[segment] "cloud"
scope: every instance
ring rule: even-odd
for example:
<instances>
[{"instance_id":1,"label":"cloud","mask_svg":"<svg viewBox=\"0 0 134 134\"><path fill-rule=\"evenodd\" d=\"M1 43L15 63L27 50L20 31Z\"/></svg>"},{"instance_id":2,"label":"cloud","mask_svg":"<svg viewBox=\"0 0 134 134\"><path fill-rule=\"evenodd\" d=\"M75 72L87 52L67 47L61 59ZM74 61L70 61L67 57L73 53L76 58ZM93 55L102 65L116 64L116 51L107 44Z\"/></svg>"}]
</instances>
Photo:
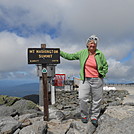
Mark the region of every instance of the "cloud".
<instances>
[{"instance_id":1,"label":"cloud","mask_svg":"<svg viewBox=\"0 0 134 134\"><path fill-rule=\"evenodd\" d=\"M24 52L26 47L25 47L24 43L25 45L25 40L23 38L19 37L18 38L15 34L11 34L7 32L1 32L0 35L0 48L1 46L0 53L0 62L1 66L0 67L0 71L5 71L9 70L9 71L25 65L24 61L25 57L26 57ZM22 62L19 62L20 61Z\"/></svg>"},{"instance_id":2,"label":"cloud","mask_svg":"<svg viewBox=\"0 0 134 134\"><path fill-rule=\"evenodd\" d=\"M25 77L23 78L30 77L35 77L37 76L36 65L28 65L27 58L27 49L30 48L40 48L41 46L41 44L46 43L48 48L57 48L57 47L61 48L62 44L58 39L53 40L49 35L35 35L27 38L21 37L15 34L16 33L12 33L5 31L4 31L0 33L0 65L1 63L0 70L0 78L16 78L14 77L20 78ZM72 68L68 66L67 67L68 63L65 60L61 59L61 65L63 62L63 66L59 66L59 69L57 70L64 70L66 69L66 71L59 71L65 73L70 72L70 75L72 71L78 73L74 73L74 74L78 74L79 70L75 71L74 70L73 66L78 66L74 64L77 62L73 62ZM69 46L66 50L67 52L69 49L70 53L77 50L77 46L75 45L71 47L71 51ZM66 68L64 67L65 64ZM72 64L71 62L70 64Z\"/></svg>"},{"instance_id":3,"label":"cloud","mask_svg":"<svg viewBox=\"0 0 134 134\"><path fill-rule=\"evenodd\" d=\"M98 44L98 48L103 51L108 61L109 65L109 70L108 77L112 79L121 79L125 78L128 80L129 76L131 76L131 80L134 80L133 73L133 58L129 58L128 60L123 63L121 61L127 57L130 53L133 53L134 49L133 45L134 39L134 18L131 16L134 11L133 4L134 6L134 1L132 0L123 1L119 0L108 1L106 0L97 1L91 0L72 0L65 0L63 3L63 0L38 0L38 2L34 0L24 0L20 1L16 0L1 0L0 3L0 48L0 61L1 65L0 67L1 77L6 76L8 71L11 77L30 77L31 74L35 76L36 73L34 65L27 65L27 48L34 47L40 47L40 44L45 43L47 44L47 47L58 47L62 50L71 53L76 52L84 48L86 48L85 43L88 37L92 34L96 34L100 39L100 43ZM57 66L57 72L63 72L71 74L72 71L74 75L75 74L79 73L79 62L68 61L61 59L61 64Z\"/></svg>"},{"instance_id":4,"label":"cloud","mask_svg":"<svg viewBox=\"0 0 134 134\"><path fill-rule=\"evenodd\" d=\"M115 82L122 82L120 83L129 82L134 82L134 77L133 73L134 69L133 68L133 64L126 64L126 63L124 64L119 61L117 61L114 59L108 59L109 70L107 75L106 79L111 80Z\"/></svg>"},{"instance_id":5,"label":"cloud","mask_svg":"<svg viewBox=\"0 0 134 134\"><path fill-rule=\"evenodd\" d=\"M53 39L48 35L30 36L32 37L26 38L20 37L13 33L5 32L1 32L0 35L0 44L1 48L0 53L0 58L1 64L0 68L1 74L1 78L4 76L8 78L13 78L17 77L19 78L23 78L30 77L28 78L37 77L36 66L34 65L28 65L27 62L27 48L39 48L40 44L44 43L48 44L47 47L58 47L62 50L69 53L74 53L86 47L84 45L79 47L77 46L79 45L75 44L71 46L71 44L64 43L64 47L62 43L59 39ZM107 77L105 78L112 79L117 79L121 81L124 79L128 79L130 75L130 70L132 70L132 66L134 65L133 60L129 60L129 64L124 64L117 60L116 59L120 53L119 54L117 50L117 55L115 54L114 47L113 47L110 53L110 48L105 50L105 54L107 55L107 51L109 50L110 55L112 52L113 54L108 56L109 71ZM62 58L61 59L61 64L57 65L56 68L56 73L64 73L68 75L69 76L78 76L80 67L79 66L79 61L68 61ZM114 59L111 59L112 55L115 56ZM133 76L132 78L131 76L130 80L134 80ZM127 53L132 49L128 49ZM115 50L117 49L115 46Z\"/></svg>"},{"instance_id":6,"label":"cloud","mask_svg":"<svg viewBox=\"0 0 134 134\"><path fill-rule=\"evenodd\" d=\"M59 25L60 24L61 25L60 32L63 36L65 36L70 33L71 34L66 37L72 38L72 34L77 34L77 37L82 36L84 32L85 33L84 35L90 34L95 32L102 36L107 36L108 39L110 37L108 36L119 37L125 35L131 31L134 34L132 31L134 31L133 27L133 20L134 20L130 14L134 11L133 6L134 2L132 0L124 1L123 2L119 0L119 1L114 0L110 2L110 1L105 0L99 1L92 1L86 0L84 1L80 0L79 2L75 0L71 1L70 0L62 2L61 0L55 0L51 1L43 0L38 0L38 4L37 2L33 0L28 0L30 1L25 0L21 1L13 0L12 3L7 0L3 0L0 2L1 10L1 17L3 21L7 24L12 27L21 26L31 27L31 31L33 27L37 30L40 25L46 25L50 27L55 27Z\"/></svg>"},{"instance_id":7,"label":"cloud","mask_svg":"<svg viewBox=\"0 0 134 134\"><path fill-rule=\"evenodd\" d=\"M109 75L113 77L123 77L125 73L126 75L127 73L130 68L129 66L125 65L124 66L121 62L114 60L116 59L108 59L109 71Z\"/></svg>"},{"instance_id":8,"label":"cloud","mask_svg":"<svg viewBox=\"0 0 134 134\"><path fill-rule=\"evenodd\" d=\"M105 45L101 44L98 46L103 52L104 52L108 59L109 58L111 57L117 60L120 60L126 57L128 54L129 53L133 50L134 46L133 48L133 44L130 40L129 42L127 41L123 42L125 41L119 41L121 42L116 42L112 43L114 42L109 42L109 44L103 44Z\"/></svg>"},{"instance_id":9,"label":"cloud","mask_svg":"<svg viewBox=\"0 0 134 134\"><path fill-rule=\"evenodd\" d=\"M27 59L27 49L33 47L31 48L36 47L34 48L40 47L43 42L44 44L43 40L47 40L47 37L49 40L49 36L31 36L30 38L26 38L18 36L16 34L4 31L0 33L0 65L0 72L2 73L7 72L22 71L26 71L28 66Z\"/></svg>"},{"instance_id":10,"label":"cloud","mask_svg":"<svg viewBox=\"0 0 134 134\"><path fill-rule=\"evenodd\" d=\"M38 5L36 1L32 0L27 1L27 0L20 1L14 0L11 2L10 2L7 0L0 2L1 10L1 17L8 25L12 27L21 26L25 25L30 27L33 28L33 27L35 28L43 24L46 24L52 26L56 26L60 19L60 11L58 9L60 8L56 7L59 5L55 5L55 2L53 2L45 0L44 1L40 0L38 1Z\"/></svg>"}]
</instances>

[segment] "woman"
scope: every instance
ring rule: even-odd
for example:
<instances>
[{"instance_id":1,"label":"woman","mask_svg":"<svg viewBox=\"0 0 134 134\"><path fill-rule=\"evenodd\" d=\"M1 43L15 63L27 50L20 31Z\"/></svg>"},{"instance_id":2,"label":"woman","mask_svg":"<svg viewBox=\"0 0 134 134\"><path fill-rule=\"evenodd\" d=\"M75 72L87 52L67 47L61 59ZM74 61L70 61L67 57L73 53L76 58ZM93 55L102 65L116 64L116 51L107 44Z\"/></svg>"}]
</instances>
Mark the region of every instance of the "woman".
<instances>
[{"instance_id":1,"label":"woman","mask_svg":"<svg viewBox=\"0 0 134 134\"><path fill-rule=\"evenodd\" d=\"M79 60L80 62L80 77L82 81L81 82L79 86L79 93L80 105L81 119L83 123L87 123L89 118L89 113L91 114L90 117L92 123L97 127L98 123L98 119L100 112L100 108L102 99L103 91L103 79L108 71L108 65L104 55L101 51L97 49L97 45L99 40L95 35L93 35L89 37L86 44L87 48L75 53L71 54L60 51L60 55L64 58L70 60ZM91 95L91 105L90 112L89 112L87 103L89 99L89 92Z\"/></svg>"}]
</instances>

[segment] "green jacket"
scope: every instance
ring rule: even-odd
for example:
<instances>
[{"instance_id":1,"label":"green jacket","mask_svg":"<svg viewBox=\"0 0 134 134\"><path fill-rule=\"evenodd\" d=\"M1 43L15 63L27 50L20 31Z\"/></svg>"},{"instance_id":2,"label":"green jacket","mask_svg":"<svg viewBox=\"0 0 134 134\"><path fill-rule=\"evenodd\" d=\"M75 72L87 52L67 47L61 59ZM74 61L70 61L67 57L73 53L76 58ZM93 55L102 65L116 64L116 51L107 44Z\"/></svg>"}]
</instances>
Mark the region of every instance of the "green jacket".
<instances>
[{"instance_id":1,"label":"green jacket","mask_svg":"<svg viewBox=\"0 0 134 134\"><path fill-rule=\"evenodd\" d=\"M81 80L84 80L85 78L85 74L84 67L89 54L88 49L84 49L80 51L75 53L71 54L61 51L60 52L60 56L66 59L71 60L79 60L80 62L80 76ZM101 51L97 49L96 51L95 60L96 58L97 67L100 77L104 78L105 77L107 72L108 72L108 65L104 55Z\"/></svg>"}]
</instances>

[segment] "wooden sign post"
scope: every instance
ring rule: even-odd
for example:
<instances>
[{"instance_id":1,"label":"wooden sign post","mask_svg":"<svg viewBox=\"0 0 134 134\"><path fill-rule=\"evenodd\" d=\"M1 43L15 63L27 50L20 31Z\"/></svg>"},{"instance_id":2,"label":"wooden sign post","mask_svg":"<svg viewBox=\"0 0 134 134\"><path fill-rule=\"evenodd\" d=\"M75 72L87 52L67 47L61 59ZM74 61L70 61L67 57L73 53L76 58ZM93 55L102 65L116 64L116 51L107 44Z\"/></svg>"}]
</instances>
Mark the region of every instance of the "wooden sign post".
<instances>
[{"instance_id":1,"label":"wooden sign post","mask_svg":"<svg viewBox=\"0 0 134 134\"><path fill-rule=\"evenodd\" d=\"M48 88L47 84L48 86L47 81L47 65L52 64L59 64L60 62L60 49L58 48L46 48L46 44L42 44L41 48L28 48L28 64L42 64L42 71L43 87L43 98L44 102L43 100L44 106L44 121L48 121L49 120L49 116L48 103L49 105L48 98Z\"/></svg>"},{"instance_id":2,"label":"wooden sign post","mask_svg":"<svg viewBox=\"0 0 134 134\"><path fill-rule=\"evenodd\" d=\"M44 121L48 121L49 117L48 106L49 101L48 103L48 92L47 79L47 70L46 69L47 65L46 64L42 64L42 69L43 67L42 71L43 85L43 93L44 103L43 101L44 105Z\"/></svg>"}]
</instances>

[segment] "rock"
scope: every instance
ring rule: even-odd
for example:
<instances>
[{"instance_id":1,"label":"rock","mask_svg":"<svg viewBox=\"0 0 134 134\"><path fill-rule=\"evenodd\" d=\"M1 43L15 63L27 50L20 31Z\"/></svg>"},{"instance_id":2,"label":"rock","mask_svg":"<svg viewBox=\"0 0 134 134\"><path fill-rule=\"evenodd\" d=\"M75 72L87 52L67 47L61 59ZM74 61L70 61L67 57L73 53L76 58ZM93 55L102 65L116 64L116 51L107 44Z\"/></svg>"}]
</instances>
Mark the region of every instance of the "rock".
<instances>
[{"instance_id":1,"label":"rock","mask_svg":"<svg viewBox=\"0 0 134 134\"><path fill-rule=\"evenodd\" d=\"M33 113L37 113L39 117L40 116L43 115L43 112L39 111L35 109L27 109L29 110L25 110L20 113L20 115L27 114L27 113L32 114Z\"/></svg>"},{"instance_id":2,"label":"rock","mask_svg":"<svg viewBox=\"0 0 134 134\"><path fill-rule=\"evenodd\" d=\"M56 94L56 104L54 104L55 107L60 110L73 111L79 107L78 91L57 91ZM104 106L109 106L122 105L123 98L128 94L128 91L124 90L112 90L108 91L104 91L103 95L104 97L102 98L104 98L102 102L102 104L106 105ZM91 102L91 97L89 95L89 106Z\"/></svg>"},{"instance_id":3,"label":"rock","mask_svg":"<svg viewBox=\"0 0 134 134\"><path fill-rule=\"evenodd\" d=\"M14 117L9 116L5 116L7 117L0 117L0 134L11 134L17 130L21 125L21 123L13 118Z\"/></svg>"},{"instance_id":4,"label":"rock","mask_svg":"<svg viewBox=\"0 0 134 134\"><path fill-rule=\"evenodd\" d=\"M124 118L123 120L119 121L119 122L115 127L113 130L113 133L116 134L133 134L134 132L134 125L133 127L134 123L134 116L132 116L128 118Z\"/></svg>"},{"instance_id":5,"label":"rock","mask_svg":"<svg viewBox=\"0 0 134 134\"><path fill-rule=\"evenodd\" d=\"M84 124L81 122L79 110L79 105L78 92L76 91L58 91L56 94L56 104L52 105L49 105L49 121L43 121L44 117L44 113L40 109L44 110L43 109L43 107L40 107L31 101L22 99L15 101L15 103L8 103L9 104L13 104L10 106L2 105L7 103L3 99L1 99L3 102L1 107L0 105L0 134L55 134L108 134L118 134L131 134L134 130L133 131L134 117L134 107L129 105L125 104L122 103L124 96L126 96L127 92L123 91L119 91L115 90L117 91L104 91L104 98L102 104L102 108L100 117L98 121L98 126L97 128L91 123L90 118L88 124ZM89 100L88 104L90 108L91 99L89 96ZM2 115L5 115L9 118L6 118ZM16 121L16 126L15 124ZM10 123L10 128L9 126Z\"/></svg>"},{"instance_id":6,"label":"rock","mask_svg":"<svg viewBox=\"0 0 134 134\"><path fill-rule=\"evenodd\" d=\"M19 134L20 130L21 129L17 129L13 134Z\"/></svg>"},{"instance_id":7,"label":"rock","mask_svg":"<svg viewBox=\"0 0 134 134\"><path fill-rule=\"evenodd\" d=\"M0 105L2 105L6 104L6 99L5 101L6 96L4 95L0 95Z\"/></svg>"},{"instance_id":8,"label":"rock","mask_svg":"<svg viewBox=\"0 0 134 134\"><path fill-rule=\"evenodd\" d=\"M70 125L70 130L67 132L67 134L71 132L68 132L71 130L73 132L75 133L73 134L86 134L87 124L82 123L81 120L73 120L73 121Z\"/></svg>"},{"instance_id":9,"label":"rock","mask_svg":"<svg viewBox=\"0 0 134 134\"><path fill-rule=\"evenodd\" d=\"M101 119L100 117L98 124L99 122L99 124L95 132L93 133L96 134L116 134L114 133L113 132L114 126L116 126L117 125L119 120L110 116L106 114L105 114L101 116Z\"/></svg>"},{"instance_id":10,"label":"rock","mask_svg":"<svg viewBox=\"0 0 134 134\"><path fill-rule=\"evenodd\" d=\"M133 116L126 118L125 118L121 120L115 119L117 118L110 117L110 116L105 114L102 118L103 118L100 124L99 125L99 126L96 130L94 134L133 134L134 130L133 123L134 125L134 116Z\"/></svg>"},{"instance_id":11,"label":"rock","mask_svg":"<svg viewBox=\"0 0 134 134\"><path fill-rule=\"evenodd\" d=\"M38 117L38 114L37 113L34 113L30 114L26 114L19 116L19 122L24 122L25 120L33 118Z\"/></svg>"},{"instance_id":12,"label":"rock","mask_svg":"<svg viewBox=\"0 0 134 134\"><path fill-rule=\"evenodd\" d=\"M44 121L44 117L42 116L38 117L32 118L29 119L32 124L35 122L40 121Z\"/></svg>"},{"instance_id":13,"label":"rock","mask_svg":"<svg viewBox=\"0 0 134 134\"><path fill-rule=\"evenodd\" d=\"M99 122L99 126L96 131L95 134L108 134L106 133L111 134L133 134L134 128L133 126L134 122L134 107L132 106L126 106L122 105L120 106L111 106L107 107L106 111L105 111L104 115L102 115Z\"/></svg>"},{"instance_id":14,"label":"rock","mask_svg":"<svg viewBox=\"0 0 134 134\"><path fill-rule=\"evenodd\" d=\"M4 104L8 106L14 105L13 104L17 101L21 99L22 98L16 97L12 97L5 95L0 95L0 105L4 105Z\"/></svg>"},{"instance_id":15,"label":"rock","mask_svg":"<svg viewBox=\"0 0 134 134\"><path fill-rule=\"evenodd\" d=\"M62 122L54 119L52 121L51 119L48 123L48 133L46 134L67 134L68 129L70 128L70 124L71 124L73 120L72 119L65 121L64 121L61 123Z\"/></svg>"},{"instance_id":16,"label":"rock","mask_svg":"<svg viewBox=\"0 0 134 134\"><path fill-rule=\"evenodd\" d=\"M0 106L0 116L13 116L13 117L17 115L21 115L27 113L37 113L41 115L43 114L40 110L36 104L31 101L25 100L20 100L16 102L11 106L8 106L4 105Z\"/></svg>"},{"instance_id":17,"label":"rock","mask_svg":"<svg viewBox=\"0 0 134 134\"><path fill-rule=\"evenodd\" d=\"M90 120L87 125L86 132L85 134L93 134L96 130L96 128L91 122Z\"/></svg>"},{"instance_id":18,"label":"rock","mask_svg":"<svg viewBox=\"0 0 134 134\"><path fill-rule=\"evenodd\" d=\"M21 122L21 128L28 126L32 124L31 118L34 118L38 116L36 113L32 113L34 114L26 114L19 116L19 120L17 121Z\"/></svg>"},{"instance_id":19,"label":"rock","mask_svg":"<svg viewBox=\"0 0 134 134\"><path fill-rule=\"evenodd\" d=\"M122 105L118 106L111 106L107 107L106 112L105 110L105 114L106 114L114 118L121 120L125 118L126 118L130 117L134 115L134 107L132 106L125 106Z\"/></svg>"},{"instance_id":20,"label":"rock","mask_svg":"<svg viewBox=\"0 0 134 134\"><path fill-rule=\"evenodd\" d=\"M71 128L65 133L68 134L76 134L76 131L75 133L73 128ZM78 133L77 132L77 134L78 134Z\"/></svg>"},{"instance_id":21,"label":"rock","mask_svg":"<svg viewBox=\"0 0 134 134\"><path fill-rule=\"evenodd\" d=\"M21 122L22 126L21 124L21 128L28 126L32 124L37 121L43 121L43 116L39 116L37 113L34 113L30 114L26 114L19 116L19 117L18 121Z\"/></svg>"},{"instance_id":22,"label":"rock","mask_svg":"<svg viewBox=\"0 0 134 134\"><path fill-rule=\"evenodd\" d=\"M122 105L122 102L117 100L117 101L110 102L108 105L111 106L115 106Z\"/></svg>"},{"instance_id":23,"label":"rock","mask_svg":"<svg viewBox=\"0 0 134 134\"><path fill-rule=\"evenodd\" d=\"M59 111L57 111L55 115L57 120L61 121L65 119L65 114L63 112Z\"/></svg>"},{"instance_id":24,"label":"rock","mask_svg":"<svg viewBox=\"0 0 134 134\"><path fill-rule=\"evenodd\" d=\"M36 104L31 101L27 100L22 100L24 99L20 100L13 104L12 107L17 110L17 112L21 115L26 113L30 113L31 112L27 110L33 110L31 113L35 112L40 111L40 110Z\"/></svg>"},{"instance_id":25,"label":"rock","mask_svg":"<svg viewBox=\"0 0 134 134\"><path fill-rule=\"evenodd\" d=\"M125 97L123 101L123 105L127 105L134 106L134 95L129 95Z\"/></svg>"},{"instance_id":26,"label":"rock","mask_svg":"<svg viewBox=\"0 0 134 134\"><path fill-rule=\"evenodd\" d=\"M14 116L18 114L17 110L10 106L7 106L3 105L1 106L0 107L0 117L3 116Z\"/></svg>"},{"instance_id":27,"label":"rock","mask_svg":"<svg viewBox=\"0 0 134 134\"><path fill-rule=\"evenodd\" d=\"M27 119L21 124L21 128L28 127L26 126L32 125L31 121L28 119Z\"/></svg>"},{"instance_id":28,"label":"rock","mask_svg":"<svg viewBox=\"0 0 134 134\"><path fill-rule=\"evenodd\" d=\"M126 102L122 105L134 106L134 102Z\"/></svg>"},{"instance_id":29,"label":"rock","mask_svg":"<svg viewBox=\"0 0 134 134\"><path fill-rule=\"evenodd\" d=\"M47 122L43 121L39 121L35 122L31 125L23 128L23 129L20 130L19 134L46 134L47 132L47 127L48 129L47 124Z\"/></svg>"}]
</instances>

